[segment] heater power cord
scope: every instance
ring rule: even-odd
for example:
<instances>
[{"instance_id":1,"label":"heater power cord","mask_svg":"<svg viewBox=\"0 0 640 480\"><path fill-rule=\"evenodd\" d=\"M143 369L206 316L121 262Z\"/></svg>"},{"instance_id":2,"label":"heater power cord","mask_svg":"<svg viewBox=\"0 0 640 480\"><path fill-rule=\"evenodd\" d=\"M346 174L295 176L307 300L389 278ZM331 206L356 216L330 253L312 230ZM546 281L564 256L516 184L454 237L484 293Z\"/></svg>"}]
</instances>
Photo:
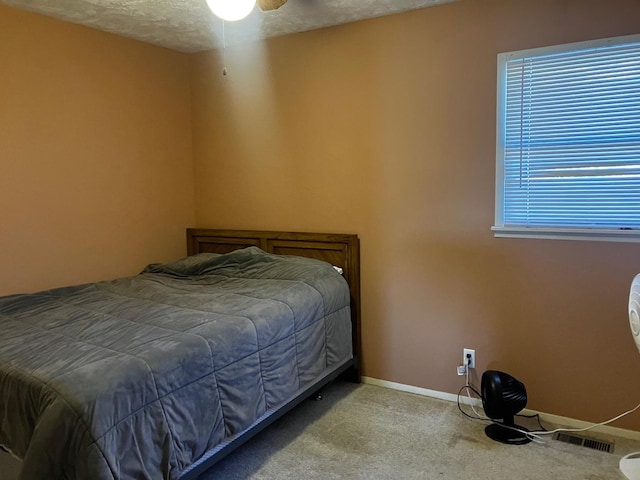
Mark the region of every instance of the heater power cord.
<instances>
[{"instance_id":1,"label":"heater power cord","mask_svg":"<svg viewBox=\"0 0 640 480\"><path fill-rule=\"evenodd\" d=\"M558 428L553 430L547 431L534 431L531 432L540 435L544 435L553 434L559 432L581 432L589 430L599 426L603 426L613 422L625 416L635 412L640 408L640 404L639 404L633 408L610 419L602 422L593 424L589 426L581 428Z\"/></svg>"},{"instance_id":2,"label":"heater power cord","mask_svg":"<svg viewBox=\"0 0 640 480\"><path fill-rule=\"evenodd\" d=\"M473 391L478 397L482 397L478 392L472 385L469 379L469 374L471 362L471 355L467 354L465 369L465 386L461 388L467 388L467 396L469 399L469 405L476 416L480 418L480 414L476 410L473 403L473 399L470 394L470 391ZM459 399L460 392L458 394L458 405L460 409Z\"/></svg>"},{"instance_id":3,"label":"heater power cord","mask_svg":"<svg viewBox=\"0 0 640 480\"><path fill-rule=\"evenodd\" d=\"M470 405L475 415L470 415L462 409L460 398L465 389L468 397L471 401L475 400L471 396L469 392L473 392L480 400L482 397L479 391L467 382L459 391L457 397L457 405L460 412L465 416L471 419L497 424L509 429L516 431L525 435L533 441L537 443L544 443L544 436L560 432L580 432L587 431L600 426L604 426L615 421L640 409L640 403L633 408L618 415L608 420L581 428L558 428L551 430L547 430L542 426L539 414L527 415L519 414L515 416L526 418L536 418L541 429L528 431L511 426L485 416L481 416L476 410L470 401Z\"/></svg>"}]
</instances>

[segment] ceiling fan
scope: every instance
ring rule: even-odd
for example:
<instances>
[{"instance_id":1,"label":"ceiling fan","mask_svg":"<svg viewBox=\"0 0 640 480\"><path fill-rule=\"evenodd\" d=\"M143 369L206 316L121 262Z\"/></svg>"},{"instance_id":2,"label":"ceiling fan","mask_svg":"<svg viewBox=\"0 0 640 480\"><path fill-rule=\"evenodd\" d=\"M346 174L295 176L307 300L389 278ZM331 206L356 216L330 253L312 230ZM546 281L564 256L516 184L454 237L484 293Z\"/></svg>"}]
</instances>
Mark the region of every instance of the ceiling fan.
<instances>
[{"instance_id":1,"label":"ceiling fan","mask_svg":"<svg viewBox=\"0 0 640 480\"><path fill-rule=\"evenodd\" d=\"M288 1L286 0L206 0L209 7L215 15L226 21L236 21L245 18L254 9L256 2L263 11L268 11L278 9Z\"/></svg>"},{"instance_id":2,"label":"ceiling fan","mask_svg":"<svg viewBox=\"0 0 640 480\"><path fill-rule=\"evenodd\" d=\"M257 0L257 3L262 10L265 11L274 10L279 8L287 2L287 0Z\"/></svg>"}]
</instances>

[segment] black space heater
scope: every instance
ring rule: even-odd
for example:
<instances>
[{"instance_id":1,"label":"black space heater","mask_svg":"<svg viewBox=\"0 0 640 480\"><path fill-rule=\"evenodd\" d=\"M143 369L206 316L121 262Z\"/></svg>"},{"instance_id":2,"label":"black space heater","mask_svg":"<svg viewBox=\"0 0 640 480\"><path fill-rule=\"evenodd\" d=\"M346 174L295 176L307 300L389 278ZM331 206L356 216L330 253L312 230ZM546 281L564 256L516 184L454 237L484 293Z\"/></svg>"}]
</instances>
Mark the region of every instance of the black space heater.
<instances>
[{"instance_id":1,"label":"black space heater","mask_svg":"<svg viewBox=\"0 0 640 480\"><path fill-rule=\"evenodd\" d=\"M488 437L496 441L507 444L518 445L529 443L531 439L523 431L528 431L523 427L516 425L513 417L527 405L527 394L524 384L510 375L500 371L488 370L483 373L481 383L481 393L484 410L487 416L496 421L485 428L485 432ZM516 428L521 431L513 430Z\"/></svg>"}]
</instances>

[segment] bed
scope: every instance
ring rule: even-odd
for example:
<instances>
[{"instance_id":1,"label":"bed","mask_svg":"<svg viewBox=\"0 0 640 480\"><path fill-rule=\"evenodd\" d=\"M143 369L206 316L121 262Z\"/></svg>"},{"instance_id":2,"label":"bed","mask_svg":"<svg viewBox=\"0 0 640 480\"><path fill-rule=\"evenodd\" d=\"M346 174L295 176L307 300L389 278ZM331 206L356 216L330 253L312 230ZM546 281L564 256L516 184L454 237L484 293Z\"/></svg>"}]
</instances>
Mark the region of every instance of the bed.
<instances>
[{"instance_id":1,"label":"bed","mask_svg":"<svg viewBox=\"0 0 640 480\"><path fill-rule=\"evenodd\" d=\"M198 229L187 230L188 257L170 263L149 265L139 276L0 299L0 445L22 459L20 479L194 479L234 449L338 376L359 380L359 244L357 235Z\"/></svg>"}]
</instances>

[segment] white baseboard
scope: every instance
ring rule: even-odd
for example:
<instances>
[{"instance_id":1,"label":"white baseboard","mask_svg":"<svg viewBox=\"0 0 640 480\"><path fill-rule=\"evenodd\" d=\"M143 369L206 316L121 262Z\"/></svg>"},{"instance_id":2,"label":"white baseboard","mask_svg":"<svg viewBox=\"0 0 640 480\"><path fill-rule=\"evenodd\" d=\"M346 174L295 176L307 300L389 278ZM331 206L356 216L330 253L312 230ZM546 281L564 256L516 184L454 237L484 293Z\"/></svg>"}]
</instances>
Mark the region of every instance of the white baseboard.
<instances>
[{"instance_id":1,"label":"white baseboard","mask_svg":"<svg viewBox=\"0 0 640 480\"><path fill-rule=\"evenodd\" d=\"M363 376L361 379L362 383L369 384L382 387L405 392L429 397L452 402L457 402L457 395L445 392L437 391L409 385L392 382ZM460 396L460 403L465 404L482 405L479 399L470 399L466 396Z\"/></svg>"},{"instance_id":2,"label":"white baseboard","mask_svg":"<svg viewBox=\"0 0 640 480\"><path fill-rule=\"evenodd\" d=\"M368 384L443 400L453 402L457 402L458 395L454 394L433 390L363 376L361 379L362 383ZM589 422L527 409L521 413L529 415L538 414L542 420L551 424L574 429L581 429L595 425ZM633 440L640 440L640 432L606 425L600 425L589 429L589 431L610 435ZM466 396L460 396L460 403L465 404L481 405L480 399L470 399Z\"/></svg>"}]
</instances>

